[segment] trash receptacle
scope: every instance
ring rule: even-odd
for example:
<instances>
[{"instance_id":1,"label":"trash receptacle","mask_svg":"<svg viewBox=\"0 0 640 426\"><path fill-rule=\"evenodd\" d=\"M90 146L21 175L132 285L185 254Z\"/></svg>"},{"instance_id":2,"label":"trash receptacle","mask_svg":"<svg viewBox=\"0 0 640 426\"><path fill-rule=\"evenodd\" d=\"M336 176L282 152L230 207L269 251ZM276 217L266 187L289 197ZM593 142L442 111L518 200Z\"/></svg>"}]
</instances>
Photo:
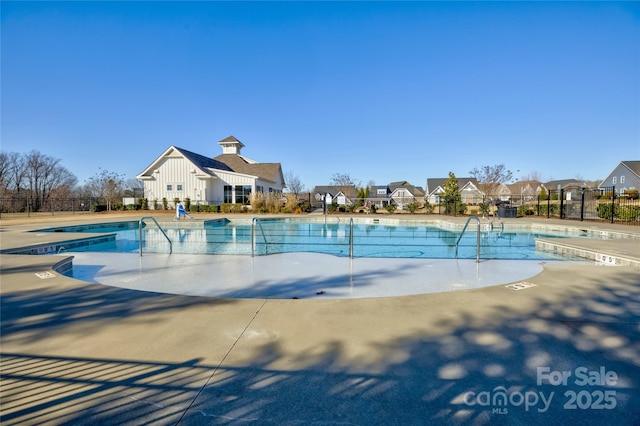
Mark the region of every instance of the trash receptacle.
<instances>
[{"instance_id":1,"label":"trash receptacle","mask_svg":"<svg viewBox=\"0 0 640 426\"><path fill-rule=\"evenodd\" d=\"M497 210L497 214L499 218L516 218L517 216L517 208L515 207L511 207L504 205L500 205Z\"/></svg>"}]
</instances>

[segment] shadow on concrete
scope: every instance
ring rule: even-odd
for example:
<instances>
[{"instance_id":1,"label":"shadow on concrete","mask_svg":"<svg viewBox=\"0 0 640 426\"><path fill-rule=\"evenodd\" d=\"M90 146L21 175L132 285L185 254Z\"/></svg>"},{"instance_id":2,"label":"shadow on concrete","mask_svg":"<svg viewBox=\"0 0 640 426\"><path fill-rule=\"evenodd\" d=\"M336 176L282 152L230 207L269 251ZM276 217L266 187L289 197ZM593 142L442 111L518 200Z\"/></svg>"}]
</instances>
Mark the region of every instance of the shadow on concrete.
<instances>
[{"instance_id":1,"label":"shadow on concrete","mask_svg":"<svg viewBox=\"0 0 640 426\"><path fill-rule=\"evenodd\" d=\"M208 305L212 306L235 303L234 299L216 299L181 296L131 290L94 284L81 284L62 288L56 286L49 288L45 285L12 292L4 291L0 299L1 319L1 332L3 341L15 341L14 334L22 343L35 342L56 332L72 326L82 326L98 330L101 325L106 325L111 321L161 312L171 312L198 305Z\"/></svg>"},{"instance_id":2,"label":"shadow on concrete","mask_svg":"<svg viewBox=\"0 0 640 426\"><path fill-rule=\"evenodd\" d=\"M178 363L143 362L125 359L97 359L2 353L2 424L8 424L149 424L359 424L363 425L460 424L637 424L640 412L637 402L640 397L640 292L637 273L618 274L615 284L593 277L602 287L577 286L570 297L556 303L537 296L535 312L522 312L504 305L495 307L489 316L476 314L472 308L461 314L463 326L446 321L433 324L433 332L410 332L389 340L372 339L370 350L379 354L374 361L349 354L347 340L321 341L312 351L292 352L287 342L276 341L257 346L250 362L234 362L233 351L221 366L203 365L198 358ZM617 375L615 382L578 384L578 367L590 372L612 371ZM539 366L571 373L566 384L537 383ZM145 309L141 303L131 311L116 304L100 314L106 318ZM84 288L63 296L61 303L83 296ZM241 336L237 344L240 350L245 342ZM14 310L20 304L14 300L10 305ZM48 329L43 320L38 326ZM67 321L64 314L58 323Z\"/></svg>"}]
</instances>

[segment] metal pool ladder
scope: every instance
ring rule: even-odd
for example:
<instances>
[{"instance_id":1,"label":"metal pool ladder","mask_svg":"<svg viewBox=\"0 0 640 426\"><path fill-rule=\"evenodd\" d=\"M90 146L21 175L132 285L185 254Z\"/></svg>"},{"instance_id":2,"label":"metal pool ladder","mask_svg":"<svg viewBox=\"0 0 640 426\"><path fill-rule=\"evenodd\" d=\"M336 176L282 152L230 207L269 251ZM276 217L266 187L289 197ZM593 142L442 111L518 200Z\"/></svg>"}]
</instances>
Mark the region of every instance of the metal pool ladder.
<instances>
[{"instance_id":1,"label":"metal pool ladder","mask_svg":"<svg viewBox=\"0 0 640 426\"><path fill-rule=\"evenodd\" d=\"M456 249L455 253L455 257L458 258L458 249L459 243L471 220L477 221L477 236L476 259L476 263L479 263L480 259L479 260L480 244L480 233L481 223L480 219L476 216L470 216L467 220L460 235L457 240L455 245Z\"/></svg>"},{"instance_id":2,"label":"metal pool ladder","mask_svg":"<svg viewBox=\"0 0 640 426\"><path fill-rule=\"evenodd\" d=\"M139 252L141 257L142 255L142 226L145 219L151 219L162 233L169 243L170 249L170 254L172 254L172 243L171 241L165 232L153 216L146 216L142 217L139 221Z\"/></svg>"}]
</instances>

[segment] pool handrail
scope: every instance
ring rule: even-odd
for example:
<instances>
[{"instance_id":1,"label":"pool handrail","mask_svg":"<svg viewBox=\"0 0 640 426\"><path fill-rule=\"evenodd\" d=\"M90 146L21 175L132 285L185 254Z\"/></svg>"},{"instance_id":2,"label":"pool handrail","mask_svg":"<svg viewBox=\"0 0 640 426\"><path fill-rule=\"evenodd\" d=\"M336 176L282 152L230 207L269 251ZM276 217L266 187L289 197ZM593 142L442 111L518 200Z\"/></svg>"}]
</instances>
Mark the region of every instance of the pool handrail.
<instances>
[{"instance_id":1,"label":"pool handrail","mask_svg":"<svg viewBox=\"0 0 640 426\"><path fill-rule=\"evenodd\" d=\"M461 233L458 238L455 245L456 250L455 251L455 258L458 259L458 249L459 243L467 228L471 220L477 220L477 236L476 259L476 263L480 262L479 256L480 250L480 233L481 223L480 219L476 216L470 216L467 220L463 228Z\"/></svg>"},{"instance_id":2,"label":"pool handrail","mask_svg":"<svg viewBox=\"0 0 640 426\"><path fill-rule=\"evenodd\" d=\"M139 252L141 257L143 253L142 236L142 226L145 219L149 219L153 220L153 221L169 243L170 249L170 254L172 254L172 242L165 232L154 217L152 216L145 216L139 219Z\"/></svg>"},{"instance_id":3,"label":"pool handrail","mask_svg":"<svg viewBox=\"0 0 640 426\"><path fill-rule=\"evenodd\" d=\"M349 257L352 258L354 257L353 252L354 254L354 222L353 218L350 218L350 225L349 246Z\"/></svg>"},{"instance_id":4,"label":"pool handrail","mask_svg":"<svg viewBox=\"0 0 640 426\"><path fill-rule=\"evenodd\" d=\"M253 258L255 254L255 226L256 222L259 226L265 243L265 252L268 251L268 244L264 230L261 223L257 217L253 217L252 219L251 236L251 254Z\"/></svg>"}]
</instances>

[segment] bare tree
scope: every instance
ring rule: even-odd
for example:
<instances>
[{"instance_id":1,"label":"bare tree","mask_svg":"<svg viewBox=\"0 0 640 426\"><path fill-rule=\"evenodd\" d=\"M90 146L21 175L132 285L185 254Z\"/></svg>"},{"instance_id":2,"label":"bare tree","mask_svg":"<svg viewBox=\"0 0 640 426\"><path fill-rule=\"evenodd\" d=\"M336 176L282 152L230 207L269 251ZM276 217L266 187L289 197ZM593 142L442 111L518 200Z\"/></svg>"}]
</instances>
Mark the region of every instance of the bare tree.
<instances>
[{"instance_id":1,"label":"bare tree","mask_svg":"<svg viewBox=\"0 0 640 426\"><path fill-rule=\"evenodd\" d=\"M542 182L543 177L541 173L537 171L531 171L530 173L521 177L521 181L533 181Z\"/></svg>"},{"instance_id":2,"label":"bare tree","mask_svg":"<svg viewBox=\"0 0 640 426\"><path fill-rule=\"evenodd\" d=\"M144 184L139 180L135 178L128 178L124 183L124 195L127 197L140 198L144 196Z\"/></svg>"},{"instance_id":3,"label":"bare tree","mask_svg":"<svg viewBox=\"0 0 640 426\"><path fill-rule=\"evenodd\" d=\"M124 179L122 175L99 168L100 172L90 178L86 185L86 189L90 192L91 196L101 198L106 201L107 210L111 210L112 205L117 199L122 198L123 192Z\"/></svg>"},{"instance_id":4,"label":"bare tree","mask_svg":"<svg viewBox=\"0 0 640 426\"><path fill-rule=\"evenodd\" d=\"M468 173L477 180L481 191L482 191L492 199L497 195L497 191L500 186L508 182L512 179L512 172L506 168L504 164L501 164L493 166L484 166L479 169L475 168Z\"/></svg>"},{"instance_id":5,"label":"bare tree","mask_svg":"<svg viewBox=\"0 0 640 426\"><path fill-rule=\"evenodd\" d=\"M354 180L349 174L333 173L331 180L331 185L334 186L342 188L340 189L345 189L352 186L356 187L360 187L360 181Z\"/></svg>"},{"instance_id":6,"label":"bare tree","mask_svg":"<svg viewBox=\"0 0 640 426\"><path fill-rule=\"evenodd\" d=\"M290 172L285 173L285 181L290 192L297 196L299 194L304 191L304 185L298 176L292 172L288 171Z\"/></svg>"},{"instance_id":7,"label":"bare tree","mask_svg":"<svg viewBox=\"0 0 640 426\"><path fill-rule=\"evenodd\" d=\"M355 180L348 174L334 173L331 179L331 185L337 187L345 196L350 197L356 195L355 193L353 194L350 193L349 189L353 187L356 191L360 185L360 181Z\"/></svg>"},{"instance_id":8,"label":"bare tree","mask_svg":"<svg viewBox=\"0 0 640 426\"><path fill-rule=\"evenodd\" d=\"M0 190L3 195L12 192L19 192L24 179L25 174L24 159L21 154L14 152L0 152Z\"/></svg>"}]
</instances>

